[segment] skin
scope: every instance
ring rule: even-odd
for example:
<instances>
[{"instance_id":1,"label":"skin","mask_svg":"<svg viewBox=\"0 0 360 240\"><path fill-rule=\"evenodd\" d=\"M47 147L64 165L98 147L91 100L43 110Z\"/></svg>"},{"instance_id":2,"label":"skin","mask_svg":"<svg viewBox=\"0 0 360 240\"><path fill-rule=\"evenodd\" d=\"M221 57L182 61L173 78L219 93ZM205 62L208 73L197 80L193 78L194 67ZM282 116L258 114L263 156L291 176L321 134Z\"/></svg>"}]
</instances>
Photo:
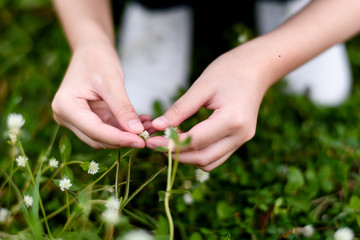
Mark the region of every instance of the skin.
<instances>
[{"instance_id":1,"label":"skin","mask_svg":"<svg viewBox=\"0 0 360 240\"><path fill-rule=\"evenodd\" d=\"M164 130L170 126L177 126L204 106L215 111L210 117L194 126L187 132L180 134L183 139L191 135L192 140L189 146L181 149L179 161L186 164L192 164L206 171L210 171L226 161L234 151L254 136L258 112L263 97L269 87L288 73L330 47L351 37L360 31L360 1L348 0L314 0L306 8L273 31L248 42L225 53L212 62L184 95L160 117L151 122L151 117L146 115L138 117L129 102L124 87L124 79L120 62L117 57L113 41L112 24L110 18L109 2L90 0L85 1L55 0L55 4L74 53L67 73L53 101L54 116L57 121L72 130L85 142L96 148L103 146L111 148L131 146L142 148L145 143L136 135L145 128L151 131ZM159 146L167 146L169 140L160 136L147 139L146 147L154 149ZM133 129L128 126L130 121L137 123Z\"/></svg>"}]
</instances>

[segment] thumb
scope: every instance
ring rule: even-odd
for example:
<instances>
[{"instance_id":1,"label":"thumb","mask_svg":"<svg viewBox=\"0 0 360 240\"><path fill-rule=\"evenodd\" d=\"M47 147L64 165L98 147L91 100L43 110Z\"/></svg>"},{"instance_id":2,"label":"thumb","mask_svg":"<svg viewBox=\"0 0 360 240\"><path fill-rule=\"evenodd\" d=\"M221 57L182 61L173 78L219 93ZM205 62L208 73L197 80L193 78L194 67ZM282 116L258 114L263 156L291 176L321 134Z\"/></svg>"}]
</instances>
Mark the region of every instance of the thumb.
<instances>
[{"instance_id":1,"label":"thumb","mask_svg":"<svg viewBox=\"0 0 360 240\"><path fill-rule=\"evenodd\" d=\"M196 88L194 85L180 98L161 116L153 120L152 124L155 129L160 130L164 130L168 127L175 127L181 124L185 120L194 114L207 102L208 98L206 91L201 90L201 88Z\"/></svg>"},{"instance_id":2,"label":"thumb","mask_svg":"<svg viewBox=\"0 0 360 240\"><path fill-rule=\"evenodd\" d=\"M126 92L123 84L119 81L115 86L109 86L106 92L102 95L105 102L106 102L115 118L119 124L122 129L126 131L138 134L144 130L144 128L130 101Z\"/></svg>"}]
</instances>

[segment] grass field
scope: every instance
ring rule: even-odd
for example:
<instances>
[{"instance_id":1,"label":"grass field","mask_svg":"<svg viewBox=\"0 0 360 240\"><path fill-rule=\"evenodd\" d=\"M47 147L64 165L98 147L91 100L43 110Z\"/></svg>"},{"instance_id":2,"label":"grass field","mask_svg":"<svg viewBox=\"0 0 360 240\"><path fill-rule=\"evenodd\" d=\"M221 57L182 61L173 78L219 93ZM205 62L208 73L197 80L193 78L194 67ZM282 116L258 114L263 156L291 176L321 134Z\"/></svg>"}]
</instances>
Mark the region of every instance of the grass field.
<instances>
[{"instance_id":1,"label":"grass field","mask_svg":"<svg viewBox=\"0 0 360 240\"><path fill-rule=\"evenodd\" d=\"M0 239L127 239L122 236L135 229L141 229L154 235L154 239L168 239L168 224L164 210L163 196L166 186L167 158L161 153L146 149L96 150L84 144L70 131L57 125L52 118L51 102L66 70L71 54L50 2L46 0L2 0L0 4L0 194ZM224 164L210 172L209 179L201 183L196 176L196 168L180 164L178 170L170 205L175 227L175 239L205 240L220 239L333 239L335 231L342 227L349 227L360 239L360 177L359 173L360 155L360 39L356 37L347 42L354 83L350 98L341 106L334 108L317 107L304 96L290 96L284 93L284 85L281 81L268 91L260 108L256 136L243 146ZM7 125L7 119L10 113L21 113L25 120L20 139L14 144L9 141ZM121 197L120 216L111 218L117 223L106 222L106 201L112 196ZM208 112L203 109L181 126L185 129L208 117ZM68 192L60 189L66 176L73 183ZM88 174L91 161L98 163L98 173ZM28 159L24 167L19 166L16 157L25 155ZM24 200L27 195L32 197L32 206L27 207ZM58 167L49 167L52 157L58 161ZM306 229L315 230L311 237L303 236ZM236 36L239 25L235 25L232 35Z\"/></svg>"}]
</instances>

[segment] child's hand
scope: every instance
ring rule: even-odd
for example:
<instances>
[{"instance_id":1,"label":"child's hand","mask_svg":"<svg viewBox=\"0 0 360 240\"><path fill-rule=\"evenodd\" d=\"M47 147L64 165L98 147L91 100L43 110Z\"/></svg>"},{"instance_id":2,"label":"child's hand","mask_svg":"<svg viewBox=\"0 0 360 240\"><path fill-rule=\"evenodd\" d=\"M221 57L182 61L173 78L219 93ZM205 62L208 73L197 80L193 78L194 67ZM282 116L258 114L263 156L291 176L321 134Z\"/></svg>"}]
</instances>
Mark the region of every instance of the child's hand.
<instances>
[{"instance_id":1,"label":"child's hand","mask_svg":"<svg viewBox=\"0 0 360 240\"><path fill-rule=\"evenodd\" d=\"M52 106L55 120L60 124L70 129L84 142L95 148L111 148L130 147L141 148L145 146L144 142L137 134L144 130L144 128L140 119L135 112L129 100L124 87L124 78L122 68L115 49L111 46L97 46L83 46L75 50L69 67L61 85L53 100Z\"/></svg>"},{"instance_id":2,"label":"child's hand","mask_svg":"<svg viewBox=\"0 0 360 240\"><path fill-rule=\"evenodd\" d=\"M264 93L269 86L263 83L258 71L253 64L244 57L235 49L221 56L208 66L208 67L191 87L162 117L158 118L153 121L153 127L159 130L163 130L169 126L177 126L186 119L195 113L202 107L214 110L213 114L206 120L197 124L187 132L180 134L180 138L184 139L188 136L192 137L191 144L187 147L182 149L178 160L183 163L195 165L206 171L210 171L224 162L236 150L245 142L252 138L255 132L258 110ZM167 146L167 139L163 137L152 137L147 142L147 147L152 148L160 146Z\"/></svg>"}]
</instances>

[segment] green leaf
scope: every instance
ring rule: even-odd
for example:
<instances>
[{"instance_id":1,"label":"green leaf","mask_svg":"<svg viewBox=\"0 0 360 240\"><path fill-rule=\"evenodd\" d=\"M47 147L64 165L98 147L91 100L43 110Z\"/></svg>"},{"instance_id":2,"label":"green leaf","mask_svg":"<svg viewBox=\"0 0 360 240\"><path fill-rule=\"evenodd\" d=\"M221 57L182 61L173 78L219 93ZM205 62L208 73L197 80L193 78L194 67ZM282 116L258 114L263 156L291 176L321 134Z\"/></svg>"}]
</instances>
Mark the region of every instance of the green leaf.
<instances>
[{"instance_id":1,"label":"green leaf","mask_svg":"<svg viewBox=\"0 0 360 240\"><path fill-rule=\"evenodd\" d=\"M356 219L357 223L360 228L360 216L358 215L357 214Z\"/></svg>"},{"instance_id":2,"label":"green leaf","mask_svg":"<svg viewBox=\"0 0 360 240\"><path fill-rule=\"evenodd\" d=\"M80 167L85 171L88 171L90 163L89 161L86 161L81 164L80 163Z\"/></svg>"},{"instance_id":3,"label":"green leaf","mask_svg":"<svg viewBox=\"0 0 360 240\"><path fill-rule=\"evenodd\" d=\"M285 186L285 192L287 193L291 193L295 192L301 188L304 184L304 177L302 172L299 168L295 167L290 167L289 170L287 178L288 180L287 184Z\"/></svg>"},{"instance_id":4,"label":"green leaf","mask_svg":"<svg viewBox=\"0 0 360 240\"><path fill-rule=\"evenodd\" d=\"M165 195L166 191L158 191L159 201L159 202L163 202L165 199Z\"/></svg>"},{"instance_id":5,"label":"green leaf","mask_svg":"<svg viewBox=\"0 0 360 240\"><path fill-rule=\"evenodd\" d=\"M184 147L189 145L191 141L191 140L192 139L190 135L189 137L187 137L184 141L179 144L181 147Z\"/></svg>"},{"instance_id":6,"label":"green leaf","mask_svg":"<svg viewBox=\"0 0 360 240\"><path fill-rule=\"evenodd\" d=\"M72 171L68 166L64 166L61 170L61 174L62 178L66 178L65 177L70 179L70 180L72 183L74 179L74 175Z\"/></svg>"},{"instance_id":7,"label":"green leaf","mask_svg":"<svg viewBox=\"0 0 360 240\"><path fill-rule=\"evenodd\" d=\"M168 240L169 238L168 234L169 232L168 227L168 223L166 219L162 216L159 216L158 225L157 229L156 230L155 240Z\"/></svg>"},{"instance_id":8,"label":"green leaf","mask_svg":"<svg viewBox=\"0 0 360 240\"><path fill-rule=\"evenodd\" d=\"M354 195L350 198L350 207L354 209L355 210L360 210L360 200L358 196Z\"/></svg>"},{"instance_id":9,"label":"green leaf","mask_svg":"<svg viewBox=\"0 0 360 240\"><path fill-rule=\"evenodd\" d=\"M192 233L189 240L203 240L203 239L200 233L196 232L195 232L193 233Z\"/></svg>"},{"instance_id":10,"label":"green leaf","mask_svg":"<svg viewBox=\"0 0 360 240\"><path fill-rule=\"evenodd\" d=\"M158 147L157 147L153 150L157 151L162 152L167 152L168 150L168 148L160 146Z\"/></svg>"},{"instance_id":11,"label":"green leaf","mask_svg":"<svg viewBox=\"0 0 360 240\"><path fill-rule=\"evenodd\" d=\"M63 163L64 163L69 159L71 152L71 143L69 138L65 133L61 138L59 144L59 148L61 156Z\"/></svg>"}]
</instances>

